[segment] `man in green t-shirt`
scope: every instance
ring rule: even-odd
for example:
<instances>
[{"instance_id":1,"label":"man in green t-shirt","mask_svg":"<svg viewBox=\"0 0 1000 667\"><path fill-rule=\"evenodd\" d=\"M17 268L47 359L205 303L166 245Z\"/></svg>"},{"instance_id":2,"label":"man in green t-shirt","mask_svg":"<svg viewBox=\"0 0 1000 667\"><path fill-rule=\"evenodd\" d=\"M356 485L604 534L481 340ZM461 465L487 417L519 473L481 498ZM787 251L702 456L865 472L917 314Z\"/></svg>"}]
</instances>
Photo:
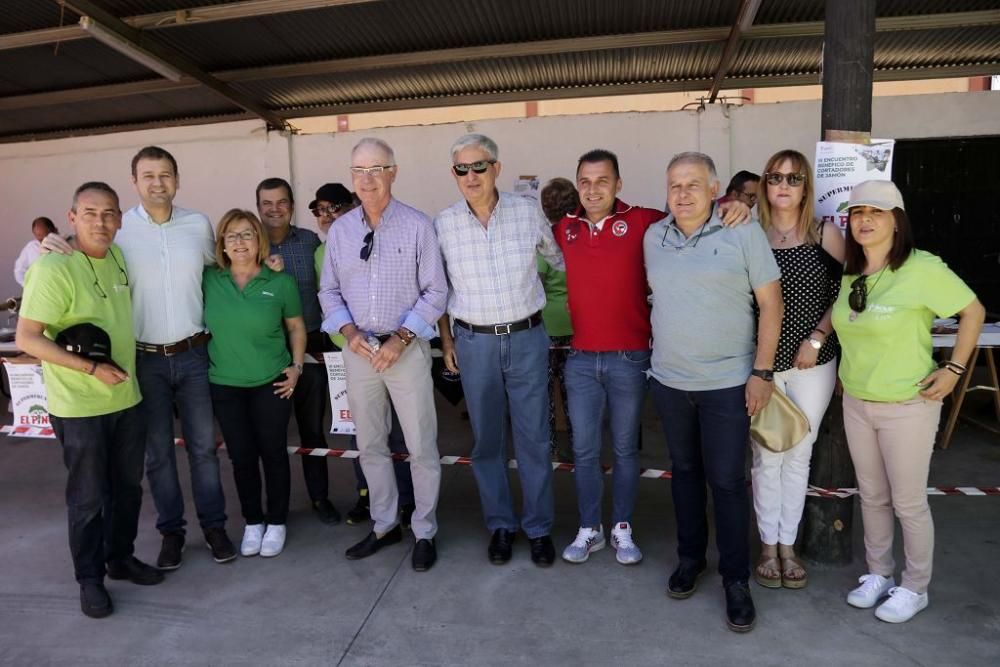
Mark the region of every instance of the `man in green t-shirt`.
<instances>
[{"instance_id":1,"label":"man in green t-shirt","mask_svg":"<svg viewBox=\"0 0 1000 667\"><path fill-rule=\"evenodd\" d=\"M52 426L61 445L68 474L66 494L69 525L69 540L84 615L102 619L114 610L111 599L103 584L105 576L144 585L161 583L164 574L133 557L141 501L144 452L144 426L137 409L141 396L134 376L135 348L128 277L121 251L112 243L122 221L117 193L105 183L89 182L77 188L68 218L79 242L79 251L69 255L54 253L43 256L28 272L16 339L19 349L41 360L46 384ZM106 333L109 340L91 348L72 351L53 342L62 331L86 323Z\"/></svg>"}]
</instances>

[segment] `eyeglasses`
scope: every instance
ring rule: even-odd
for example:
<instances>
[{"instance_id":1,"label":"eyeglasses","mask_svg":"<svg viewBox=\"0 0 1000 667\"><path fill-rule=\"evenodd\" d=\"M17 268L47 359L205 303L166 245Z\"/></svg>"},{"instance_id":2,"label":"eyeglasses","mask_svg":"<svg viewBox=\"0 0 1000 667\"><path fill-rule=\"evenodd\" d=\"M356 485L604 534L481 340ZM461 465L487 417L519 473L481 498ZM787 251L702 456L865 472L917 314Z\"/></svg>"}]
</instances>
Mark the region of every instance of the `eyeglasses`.
<instances>
[{"instance_id":1,"label":"eyeglasses","mask_svg":"<svg viewBox=\"0 0 1000 667\"><path fill-rule=\"evenodd\" d=\"M397 165L377 165L370 167L351 167L350 170L353 175L358 176L363 176L367 175L378 176L384 172L394 169Z\"/></svg>"},{"instance_id":2,"label":"eyeglasses","mask_svg":"<svg viewBox=\"0 0 1000 667\"><path fill-rule=\"evenodd\" d=\"M848 303L852 311L859 313L865 310L867 303L867 297L868 291L866 285L866 275L861 275L851 283L851 290L848 299Z\"/></svg>"},{"instance_id":3,"label":"eyeglasses","mask_svg":"<svg viewBox=\"0 0 1000 667\"><path fill-rule=\"evenodd\" d=\"M708 227L708 220L701 227L698 233L695 237L692 243L688 246L686 238L679 246L672 242L668 243L667 238L669 231L669 226L665 229L663 237L661 240L661 247L670 247L679 252L687 248L695 249L695 248Z\"/></svg>"},{"instance_id":4,"label":"eyeglasses","mask_svg":"<svg viewBox=\"0 0 1000 667\"><path fill-rule=\"evenodd\" d=\"M256 232L253 230L246 230L239 233L229 233L223 236L226 244L234 244L238 241L241 240L245 242L250 242L256 238Z\"/></svg>"},{"instance_id":5,"label":"eyeglasses","mask_svg":"<svg viewBox=\"0 0 1000 667\"><path fill-rule=\"evenodd\" d=\"M344 206L342 205L336 205L332 207L318 207L311 209L314 216L317 217L328 216L333 215L339 212Z\"/></svg>"},{"instance_id":6,"label":"eyeglasses","mask_svg":"<svg viewBox=\"0 0 1000 667\"><path fill-rule=\"evenodd\" d=\"M477 174L483 174L489 169L491 165L495 164L497 160L481 160L471 163L458 163L453 165L452 169L455 174L460 177L468 174L470 170Z\"/></svg>"},{"instance_id":7,"label":"eyeglasses","mask_svg":"<svg viewBox=\"0 0 1000 667\"><path fill-rule=\"evenodd\" d=\"M360 254L360 259L364 261L368 261L373 249L374 234L374 230L370 230L363 239L363 245Z\"/></svg>"},{"instance_id":8,"label":"eyeglasses","mask_svg":"<svg viewBox=\"0 0 1000 667\"><path fill-rule=\"evenodd\" d=\"M103 299L107 299L108 295L101 285L90 257L85 252L83 255L87 261L91 269L95 279L93 285L98 293ZM109 249L108 254L112 259L119 270L122 280L121 286L128 287L129 283L128 274L122 266L117 260L113 252Z\"/></svg>"},{"instance_id":9,"label":"eyeglasses","mask_svg":"<svg viewBox=\"0 0 1000 667\"><path fill-rule=\"evenodd\" d=\"M774 186L780 185L784 181L786 181L790 187L798 187L802 185L806 179L806 175L801 173L794 173L784 174L780 172L769 172L765 174L765 179L768 184Z\"/></svg>"}]
</instances>

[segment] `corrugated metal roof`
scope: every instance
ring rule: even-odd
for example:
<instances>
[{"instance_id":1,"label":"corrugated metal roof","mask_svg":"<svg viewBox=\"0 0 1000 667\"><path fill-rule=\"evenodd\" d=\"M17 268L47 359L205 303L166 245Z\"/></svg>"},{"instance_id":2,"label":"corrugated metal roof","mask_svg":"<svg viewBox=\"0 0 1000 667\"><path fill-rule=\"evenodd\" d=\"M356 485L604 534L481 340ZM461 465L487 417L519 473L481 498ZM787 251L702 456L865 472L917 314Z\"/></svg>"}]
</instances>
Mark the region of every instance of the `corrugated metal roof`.
<instances>
[{"instance_id":1,"label":"corrugated metal roof","mask_svg":"<svg viewBox=\"0 0 1000 667\"><path fill-rule=\"evenodd\" d=\"M144 38L174 49L205 72L215 72L257 106L285 117L350 109L432 106L437 102L538 98L635 90L708 89L722 58L724 46L741 1L581 0L380 0L144 30ZM238 104L195 84L165 82L145 67L90 38L16 48L1 47L6 33L59 26L59 6L54 2L29 2L20 10L0 15L0 141L28 135L155 123L183 123L202 116L208 119L246 115ZM962 27L919 28L910 18L898 32L879 32L875 39L875 69L918 73L921 68L963 67L962 72L987 74L1000 70L1000 2L980 0L880 0L878 17L989 12L962 16ZM764 0L754 23L757 36L741 40L726 76L731 87L748 78L756 85L783 84L785 76L804 75L798 82L814 81L819 72L823 38L811 23L805 31L799 23L821 21L826 0ZM235 0L100 0L114 15L123 17L215 5L226 6ZM75 24L78 16L68 11L63 24ZM90 86L102 86L101 94L90 100ZM279 74L255 69L285 66Z\"/></svg>"}]
</instances>

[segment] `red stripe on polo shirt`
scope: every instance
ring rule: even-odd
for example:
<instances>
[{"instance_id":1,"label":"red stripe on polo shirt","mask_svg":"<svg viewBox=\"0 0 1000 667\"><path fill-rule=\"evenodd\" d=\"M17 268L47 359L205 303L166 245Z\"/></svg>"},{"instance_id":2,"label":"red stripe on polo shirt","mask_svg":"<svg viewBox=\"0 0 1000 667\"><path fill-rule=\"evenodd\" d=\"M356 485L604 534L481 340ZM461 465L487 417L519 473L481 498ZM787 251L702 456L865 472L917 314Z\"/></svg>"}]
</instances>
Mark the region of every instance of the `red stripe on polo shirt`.
<instances>
[{"instance_id":1,"label":"red stripe on polo shirt","mask_svg":"<svg viewBox=\"0 0 1000 667\"><path fill-rule=\"evenodd\" d=\"M651 336L650 309L647 299L648 290L643 255L643 240L646 230L665 215L662 211L630 206L616 199L614 211L599 230L588 225L582 208L562 219L552 230L565 258L569 310L573 328L573 348L586 351L648 350Z\"/></svg>"}]
</instances>

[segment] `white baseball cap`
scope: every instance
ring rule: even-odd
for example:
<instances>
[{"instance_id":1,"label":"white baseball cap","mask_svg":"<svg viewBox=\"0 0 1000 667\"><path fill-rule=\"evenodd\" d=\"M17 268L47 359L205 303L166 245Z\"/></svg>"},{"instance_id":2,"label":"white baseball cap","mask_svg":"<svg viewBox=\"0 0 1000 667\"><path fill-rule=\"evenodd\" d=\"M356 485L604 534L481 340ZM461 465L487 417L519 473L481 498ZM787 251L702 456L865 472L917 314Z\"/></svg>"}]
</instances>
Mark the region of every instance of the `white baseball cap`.
<instances>
[{"instance_id":1,"label":"white baseball cap","mask_svg":"<svg viewBox=\"0 0 1000 667\"><path fill-rule=\"evenodd\" d=\"M900 192L893 182L885 180L869 180L858 184L852 189L847 207L868 206L882 210L891 210L895 208L905 210L903 198Z\"/></svg>"}]
</instances>

